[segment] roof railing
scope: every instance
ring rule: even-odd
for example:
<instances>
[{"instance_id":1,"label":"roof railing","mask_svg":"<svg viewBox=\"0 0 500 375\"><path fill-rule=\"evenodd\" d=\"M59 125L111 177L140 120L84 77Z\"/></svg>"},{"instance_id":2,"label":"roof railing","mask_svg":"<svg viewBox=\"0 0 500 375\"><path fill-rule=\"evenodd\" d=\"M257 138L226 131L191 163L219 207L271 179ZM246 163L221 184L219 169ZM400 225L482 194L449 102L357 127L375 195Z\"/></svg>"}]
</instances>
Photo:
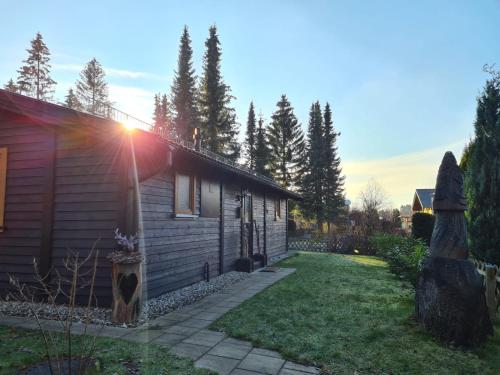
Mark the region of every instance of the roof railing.
<instances>
[{"instance_id":1,"label":"roof railing","mask_svg":"<svg viewBox=\"0 0 500 375\"><path fill-rule=\"evenodd\" d=\"M167 128L155 128L153 125L128 114L106 103L101 103L101 108L94 114L111 119L117 122L124 123L130 126L154 133L162 138L181 146L200 153L225 165L241 170L269 183L279 186L278 185L275 180L259 173L246 166L229 159L202 147L196 147L194 143L185 140L173 134Z\"/></svg>"}]
</instances>

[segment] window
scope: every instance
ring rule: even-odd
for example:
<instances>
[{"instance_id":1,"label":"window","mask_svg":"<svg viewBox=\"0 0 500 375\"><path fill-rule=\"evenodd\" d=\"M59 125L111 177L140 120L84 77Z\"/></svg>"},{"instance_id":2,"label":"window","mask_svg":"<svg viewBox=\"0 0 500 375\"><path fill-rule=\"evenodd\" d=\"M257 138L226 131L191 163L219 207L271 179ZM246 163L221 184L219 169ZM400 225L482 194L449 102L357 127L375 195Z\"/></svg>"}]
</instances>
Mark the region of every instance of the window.
<instances>
[{"instance_id":1,"label":"window","mask_svg":"<svg viewBox=\"0 0 500 375\"><path fill-rule=\"evenodd\" d=\"M277 220L281 218L281 200L279 199L275 199L274 202L275 220Z\"/></svg>"},{"instance_id":2,"label":"window","mask_svg":"<svg viewBox=\"0 0 500 375\"><path fill-rule=\"evenodd\" d=\"M4 218L5 208L5 201L6 185L7 163L7 148L0 148L0 232L3 232L5 228Z\"/></svg>"},{"instance_id":3,"label":"window","mask_svg":"<svg viewBox=\"0 0 500 375\"><path fill-rule=\"evenodd\" d=\"M177 173L175 177L175 215L182 214L193 215L195 211L195 180L194 176L182 174Z\"/></svg>"},{"instance_id":4,"label":"window","mask_svg":"<svg viewBox=\"0 0 500 375\"><path fill-rule=\"evenodd\" d=\"M220 215L220 184L214 181L203 179L201 181L201 216L204 217L218 218Z\"/></svg>"}]
</instances>

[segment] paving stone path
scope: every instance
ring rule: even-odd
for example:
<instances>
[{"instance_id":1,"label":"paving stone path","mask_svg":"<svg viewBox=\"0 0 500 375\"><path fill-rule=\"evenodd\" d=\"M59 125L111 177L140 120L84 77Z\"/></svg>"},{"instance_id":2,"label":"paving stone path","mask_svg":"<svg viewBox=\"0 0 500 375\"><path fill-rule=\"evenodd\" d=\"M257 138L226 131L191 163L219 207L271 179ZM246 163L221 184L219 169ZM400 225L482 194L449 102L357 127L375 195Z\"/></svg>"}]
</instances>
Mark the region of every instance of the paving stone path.
<instances>
[{"instance_id":1,"label":"paving stone path","mask_svg":"<svg viewBox=\"0 0 500 375\"><path fill-rule=\"evenodd\" d=\"M132 329L113 327L90 327L90 332L95 332L103 336L113 337L144 344L151 343L167 347L177 355L193 358L196 367L213 370L222 375L256 375L260 374L279 375L320 374L317 368L304 366L282 359L279 353L272 351L253 347L249 342L238 340L228 337L224 333L207 330L208 326L227 312L279 280L294 272L294 269L281 268L276 272L254 272L248 278L217 293L211 295L195 303L150 321L142 326ZM0 324L21 326L27 328L35 328L36 324L23 318L0 316ZM56 322L45 322L48 328L56 329L60 325ZM83 326L75 324L74 329L75 333L83 330Z\"/></svg>"}]
</instances>

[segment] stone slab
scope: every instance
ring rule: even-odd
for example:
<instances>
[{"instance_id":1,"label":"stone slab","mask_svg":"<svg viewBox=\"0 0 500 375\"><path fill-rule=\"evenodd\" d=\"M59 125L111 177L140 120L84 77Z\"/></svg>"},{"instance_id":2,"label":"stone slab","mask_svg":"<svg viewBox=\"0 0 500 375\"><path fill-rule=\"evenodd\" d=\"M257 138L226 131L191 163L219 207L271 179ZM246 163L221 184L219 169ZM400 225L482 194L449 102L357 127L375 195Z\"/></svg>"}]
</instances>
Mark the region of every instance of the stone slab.
<instances>
[{"instance_id":1,"label":"stone slab","mask_svg":"<svg viewBox=\"0 0 500 375\"><path fill-rule=\"evenodd\" d=\"M281 369L285 362L283 359L272 357L259 355L249 353L238 366L238 368L251 371L258 372L269 375L277 375Z\"/></svg>"},{"instance_id":2,"label":"stone slab","mask_svg":"<svg viewBox=\"0 0 500 375\"><path fill-rule=\"evenodd\" d=\"M198 359L207 352L210 348L205 346L186 343L181 342L170 349L175 354L179 356L189 357L194 360Z\"/></svg>"},{"instance_id":3,"label":"stone slab","mask_svg":"<svg viewBox=\"0 0 500 375\"><path fill-rule=\"evenodd\" d=\"M249 353L251 349L251 345L237 345L224 342L220 342L207 353L210 354L222 357L237 359L241 360Z\"/></svg>"},{"instance_id":4,"label":"stone slab","mask_svg":"<svg viewBox=\"0 0 500 375\"><path fill-rule=\"evenodd\" d=\"M233 369L237 366L239 360L235 359L220 357L207 354L195 362L195 367L207 369L215 371L220 375L226 375L230 374Z\"/></svg>"}]
</instances>

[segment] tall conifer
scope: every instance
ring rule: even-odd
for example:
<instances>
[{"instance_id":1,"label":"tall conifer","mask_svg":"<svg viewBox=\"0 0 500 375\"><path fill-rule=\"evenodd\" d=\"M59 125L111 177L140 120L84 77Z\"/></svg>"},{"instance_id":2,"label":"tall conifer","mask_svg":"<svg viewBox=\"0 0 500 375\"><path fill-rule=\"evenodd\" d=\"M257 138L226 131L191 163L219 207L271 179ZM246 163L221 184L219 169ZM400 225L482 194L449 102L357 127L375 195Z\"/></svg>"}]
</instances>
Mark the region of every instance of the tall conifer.
<instances>
[{"instance_id":1,"label":"tall conifer","mask_svg":"<svg viewBox=\"0 0 500 375\"><path fill-rule=\"evenodd\" d=\"M211 151L236 161L239 156L239 145L236 138L238 133L235 110L231 106L231 101L233 97L230 92L230 87L225 83L221 74L221 55L220 42L217 33L216 26L211 26L209 30L209 36L205 43L206 51L204 57L204 70L199 95L200 110L202 123L202 143Z\"/></svg>"},{"instance_id":2,"label":"tall conifer","mask_svg":"<svg viewBox=\"0 0 500 375\"><path fill-rule=\"evenodd\" d=\"M309 116L308 137L306 151L305 165L306 167L301 180L301 188L304 199L303 204L304 212L306 217L316 219L319 225L323 222L325 215L324 206L325 162L324 132L323 125L321 108L319 102L311 104Z\"/></svg>"},{"instance_id":3,"label":"tall conifer","mask_svg":"<svg viewBox=\"0 0 500 375\"><path fill-rule=\"evenodd\" d=\"M293 109L285 94L281 98L277 103L277 110L273 113L271 123L268 129L268 143L270 150L269 168L277 182L286 188L297 188L303 168L305 146L303 133L300 125L293 111Z\"/></svg>"},{"instance_id":4,"label":"tall conifer","mask_svg":"<svg viewBox=\"0 0 500 375\"><path fill-rule=\"evenodd\" d=\"M31 42L31 47L27 50L28 54L28 58L22 62L25 64L18 70L19 75L17 81L18 90L22 93L43 100L51 100L53 91L54 91L53 87L56 83L50 76L50 70L51 66L49 63L50 57L50 53L48 48L44 42L42 35L38 32L35 37Z\"/></svg>"},{"instance_id":5,"label":"tall conifer","mask_svg":"<svg viewBox=\"0 0 500 375\"><path fill-rule=\"evenodd\" d=\"M266 132L264 126L264 121L261 114L258 121L258 126L256 131L255 142L255 152L254 167L256 172L268 176L269 172L267 167L269 160L269 149L266 142Z\"/></svg>"},{"instance_id":6,"label":"tall conifer","mask_svg":"<svg viewBox=\"0 0 500 375\"><path fill-rule=\"evenodd\" d=\"M65 98L65 103L64 101L65 106L71 109L77 110L81 110L82 109L82 105L78 99L78 98L74 92L73 88L70 88Z\"/></svg>"},{"instance_id":7,"label":"tall conifer","mask_svg":"<svg viewBox=\"0 0 500 375\"><path fill-rule=\"evenodd\" d=\"M255 162L256 140L256 121L254 107L253 102L251 102L248 113L245 144L245 149L247 164L251 169L255 169Z\"/></svg>"},{"instance_id":8,"label":"tall conifer","mask_svg":"<svg viewBox=\"0 0 500 375\"><path fill-rule=\"evenodd\" d=\"M173 132L179 137L186 140L192 141L192 137L194 128L199 126L198 112L196 105L196 79L195 72L193 68L192 57L193 52L191 46L191 42L187 26L185 26L181 37L179 50L178 65L171 90L172 90L172 98L171 100L174 114L173 119Z\"/></svg>"},{"instance_id":9,"label":"tall conifer","mask_svg":"<svg viewBox=\"0 0 500 375\"><path fill-rule=\"evenodd\" d=\"M18 88L16 84L14 82L12 78L4 85L4 89L13 92L18 92Z\"/></svg>"},{"instance_id":10,"label":"tall conifer","mask_svg":"<svg viewBox=\"0 0 500 375\"><path fill-rule=\"evenodd\" d=\"M484 89L477 101L476 119L474 124L475 136L469 149L469 153L465 168L465 188L468 205L467 213L470 248L472 253L479 259L495 264L500 265L500 74L490 71L492 75L491 79L487 81Z\"/></svg>"},{"instance_id":11,"label":"tall conifer","mask_svg":"<svg viewBox=\"0 0 500 375\"><path fill-rule=\"evenodd\" d=\"M340 164L341 160L338 154L337 137L341 134L336 132L333 125L332 112L329 103L326 103L324 111L323 126L324 140L323 144L324 152L324 164L325 170L324 175L325 179L324 184L324 217L328 224L338 221L339 217L344 213L345 202L344 191L344 178L342 175L342 170Z\"/></svg>"},{"instance_id":12,"label":"tall conifer","mask_svg":"<svg viewBox=\"0 0 500 375\"><path fill-rule=\"evenodd\" d=\"M76 84L78 100L82 103L83 109L91 113L102 115L108 115L109 107L110 103L108 93L108 87L105 78L105 73L100 63L94 58L88 62L80 74L80 77Z\"/></svg>"}]
</instances>

